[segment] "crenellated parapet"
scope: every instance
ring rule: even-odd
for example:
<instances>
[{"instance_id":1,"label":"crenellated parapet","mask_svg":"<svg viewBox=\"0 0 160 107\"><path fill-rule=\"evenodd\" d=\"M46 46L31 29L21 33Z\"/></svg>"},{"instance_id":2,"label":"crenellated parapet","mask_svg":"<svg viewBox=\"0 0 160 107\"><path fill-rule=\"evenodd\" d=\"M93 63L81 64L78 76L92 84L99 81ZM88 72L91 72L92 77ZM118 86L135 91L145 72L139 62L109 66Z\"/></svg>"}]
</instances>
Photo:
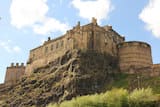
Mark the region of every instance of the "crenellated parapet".
<instances>
[{"instance_id":1,"label":"crenellated parapet","mask_svg":"<svg viewBox=\"0 0 160 107\"><path fill-rule=\"evenodd\" d=\"M152 67L152 72L151 76L160 76L160 64L153 64Z\"/></svg>"},{"instance_id":2,"label":"crenellated parapet","mask_svg":"<svg viewBox=\"0 0 160 107\"><path fill-rule=\"evenodd\" d=\"M10 63L12 64L8 67L6 68L16 68L25 67L24 63Z\"/></svg>"},{"instance_id":3,"label":"crenellated parapet","mask_svg":"<svg viewBox=\"0 0 160 107\"><path fill-rule=\"evenodd\" d=\"M17 63L10 63L12 64L8 67L7 68L5 79L5 85L13 85L24 75L25 71L25 67L24 63L19 63L21 64Z\"/></svg>"}]
</instances>

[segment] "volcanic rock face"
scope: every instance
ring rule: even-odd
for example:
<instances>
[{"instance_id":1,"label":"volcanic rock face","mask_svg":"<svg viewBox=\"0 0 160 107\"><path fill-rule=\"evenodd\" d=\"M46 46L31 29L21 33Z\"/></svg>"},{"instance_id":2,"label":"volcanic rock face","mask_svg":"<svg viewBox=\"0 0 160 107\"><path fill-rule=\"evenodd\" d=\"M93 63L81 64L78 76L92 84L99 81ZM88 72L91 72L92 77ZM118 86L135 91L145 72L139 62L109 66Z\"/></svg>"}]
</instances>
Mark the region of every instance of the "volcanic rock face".
<instances>
[{"instance_id":1,"label":"volcanic rock face","mask_svg":"<svg viewBox=\"0 0 160 107\"><path fill-rule=\"evenodd\" d=\"M9 90L7 97L6 99L5 97L2 107L10 106L11 107L21 107L32 106L34 105L38 107L45 107L47 104L52 103L56 103L61 102L65 100L69 100L73 98L73 97L90 94L103 92L107 89L105 88L109 81L113 80L110 76L113 72L117 71L117 58L106 54L103 54L92 51L87 51L83 52L79 50L73 50L67 52L61 57L44 67L36 69L30 77L23 77L19 82L14 88Z\"/></svg>"}]
</instances>

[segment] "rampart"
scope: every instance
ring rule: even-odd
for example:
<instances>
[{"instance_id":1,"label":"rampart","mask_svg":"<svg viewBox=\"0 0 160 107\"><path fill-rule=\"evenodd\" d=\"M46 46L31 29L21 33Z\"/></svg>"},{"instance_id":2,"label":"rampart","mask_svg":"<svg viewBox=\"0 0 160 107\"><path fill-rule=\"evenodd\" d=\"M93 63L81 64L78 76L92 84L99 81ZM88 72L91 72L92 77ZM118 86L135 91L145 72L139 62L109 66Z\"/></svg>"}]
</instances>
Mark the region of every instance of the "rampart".
<instances>
[{"instance_id":1,"label":"rampart","mask_svg":"<svg viewBox=\"0 0 160 107\"><path fill-rule=\"evenodd\" d=\"M118 46L119 52L118 51L119 55L119 62L120 70L123 72L127 72L131 69L148 67L152 66L153 63L152 62L151 48L150 45L144 42L135 41L132 41L128 42L124 42L119 44Z\"/></svg>"},{"instance_id":2,"label":"rampart","mask_svg":"<svg viewBox=\"0 0 160 107\"><path fill-rule=\"evenodd\" d=\"M25 72L25 68L24 63L20 63L22 64L20 66L19 63L15 63L17 64L15 66L14 63L13 64L12 62L10 67L7 67L7 69L5 79L5 85L13 85L23 76Z\"/></svg>"},{"instance_id":3,"label":"rampart","mask_svg":"<svg viewBox=\"0 0 160 107\"><path fill-rule=\"evenodd\" d=\"M152 67L152 71L153 69L151 76L160 76L160 64L153 64Z\"/></svg>"},{"instance_id":4,"label":"rampart","mask_svg":"<svg viewBox=\"0 0 160 107\"><path fill-rule=\"evenodd\" d=\"M5 88L5 84L3 83L4 84L0 84L0 90Z\"/></svg>"}]
</instances>

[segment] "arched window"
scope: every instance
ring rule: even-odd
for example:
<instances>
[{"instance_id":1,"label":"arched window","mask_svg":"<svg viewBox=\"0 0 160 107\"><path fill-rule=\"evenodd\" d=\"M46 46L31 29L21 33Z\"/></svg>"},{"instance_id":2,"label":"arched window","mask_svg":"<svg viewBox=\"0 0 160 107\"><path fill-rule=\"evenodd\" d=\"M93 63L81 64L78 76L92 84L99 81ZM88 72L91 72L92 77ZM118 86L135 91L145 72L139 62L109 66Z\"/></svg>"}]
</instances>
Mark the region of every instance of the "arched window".
<instances>
[{"instance_id":1,"label":"arched window","mask_svg":"<svg viewBox=\"0 0 160 107\"><path fill-rule=\"evenodd\" d=\"M58 41L56 44L56 50L58 47Z\"/></svg>"},{"instance_id":2,"label":"arched window","mask_svg":"<svg viewBox=\"0 0 160 107\"><path fill-rule=\"evenodd\" d=\"M61 42L61 47L63 47L64 43L63 39Z\"/></svg>"},{"instance_id":3,"label":"arched window","mask_svg":"<svg viewBox=\"0 0 160 107\"><path fill-rule=\"evenodd\" d=\"M48 51L48 47L45 47L45 53L49 52Z\"/></svg>"},{"instance_id":4,"label":"arched window","mask_svg":"<svg viewBox=\"0 0 160 107\"><path fill-rule=\"evenodd\" d=\"M51 48L51 52L53 49L54 45L52 43Z\"/></svg>"}]
</instances>

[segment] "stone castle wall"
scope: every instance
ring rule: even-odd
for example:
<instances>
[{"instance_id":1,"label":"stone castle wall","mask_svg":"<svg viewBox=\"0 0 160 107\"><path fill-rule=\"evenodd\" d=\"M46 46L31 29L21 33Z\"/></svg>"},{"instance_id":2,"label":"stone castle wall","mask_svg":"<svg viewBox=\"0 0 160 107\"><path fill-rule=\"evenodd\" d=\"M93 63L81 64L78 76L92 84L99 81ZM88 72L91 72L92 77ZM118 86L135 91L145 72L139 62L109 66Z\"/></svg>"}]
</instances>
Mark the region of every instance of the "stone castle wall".
<instances>
[{"instance_id":1,"label":"stone castle wall","mask_svg":"<svg viewBox=\"0 0 160 107\"><path fill-rule=\"evenodd\" d=\"M5 84L0 84L0 89L1 89L5 88Z\"/></svg>"},{"instance_id":2,"label":"stone castle wall","mask_svg":"<svg viewBox=\"0 0 160 107\"><path fill-rule=\"evenodd\" d=\"M127 72L131 69L148 67L152 66L153 63L152 62L151 48L149 44L142 42L134 41L130 41L132 42L127 42L121 43L118 45L119 53L119 62L120 70L124 72L126 71Z\"/></svg>"},{"instance_id":3,"label":"stone castle wall","mask_svg":"<svg viewBox=\"0 0 160 107\"><path fill-rule=\"evenodd\" d=\"M144 73L148 75L148 73L152 76L156 76L160 75L160 64L153 64L152 61L151 48L149 44L142 42L135 41L125 42L125 38L121 36L115 31L112 28L112 26L99 26L97 23L97 19L93 18L91 23L81 26L79 21L78 23L73 29L69 30L62 36L58 38L54 39L48 38L48 40L44 42L44 44L30 51L29 58L27 62L27 66L26 67L22 64L20 67L17 63L15 67L13 63L12 63L10 67L7 67L5 82L5 84L7 84L11 85L15 83L21 77L25 74L30 75L32 71L33 71L38 68L43 67L57 59L65 54L67 51L75 49L79 49L84 51L87 50L93 50L101 53L105 53L109 54L113 56L119 57L119 65L121 72L138 73L136 72L143 73Z\"/></svg>"},{"instance_id":4,"label":"stone castle wall","mask_svg":"<svg viewBox=\"0 0 160 107\"><path fill-rule=\"evenodd\" d=\"M30 51L29 61L28 59L26 70L28 72L24 72L28 75L29 74L31 74L29 73L37 68L44 66L48 64L52 61L59 57L59 56L64 54L64 53L67 49L69 46L69 45L66 40L67 39L66 36L65 36L58 38L54 40L47 39L49 40L47 41L41 46Z\"/></svg>"},{"instance_id":5,"label":"stone castle wall","mask_svg":"<svg viewBox=\"0 0 160 107\"><path fill-rule=\"evenodd\" d=\"M92 22L86 25L82 26L80 26L80 22L72 29L68 31L62 36L56 39L51 40L50 38L41 46L34 49L30 51L30 54L29 59L27 63L26 72L24 72L28 75L37 68L45 66L64 54L66 53L66 51L74 49L87 50L93 50L104 53L104 52L112 55L117 56L118 54L117 47L115 46L119 43L124 42L124 37L122 37L117 33L113 30L111 26L108 26L102 27L97 24L96 19L93 18Z\"/></svg>"},{"instance_id":6,"label":"stone castle wall","mask_svg":"<svg viewBox=\"0 0 160 107\"><path fill-rule=\"evenodd\" d=\"M160 64L153 64L152 67L152 71L151 76L160 76Z\"/></svg>"},{"instance_id":7,"label":"stone castle wall","mask_svg":"<svg viewBox=\"0 0 160 107\"><path fill-rule=\"evenodd\" d=\"M7 69L5 79L5 85L12 85L16 83L17 81L18 80L24 75L25 71L25 67L23 63L20 65L17 63L16 64L14 67L14 63L12 63L10 67L7 67Z\"/></svg>"}]
</instances>

